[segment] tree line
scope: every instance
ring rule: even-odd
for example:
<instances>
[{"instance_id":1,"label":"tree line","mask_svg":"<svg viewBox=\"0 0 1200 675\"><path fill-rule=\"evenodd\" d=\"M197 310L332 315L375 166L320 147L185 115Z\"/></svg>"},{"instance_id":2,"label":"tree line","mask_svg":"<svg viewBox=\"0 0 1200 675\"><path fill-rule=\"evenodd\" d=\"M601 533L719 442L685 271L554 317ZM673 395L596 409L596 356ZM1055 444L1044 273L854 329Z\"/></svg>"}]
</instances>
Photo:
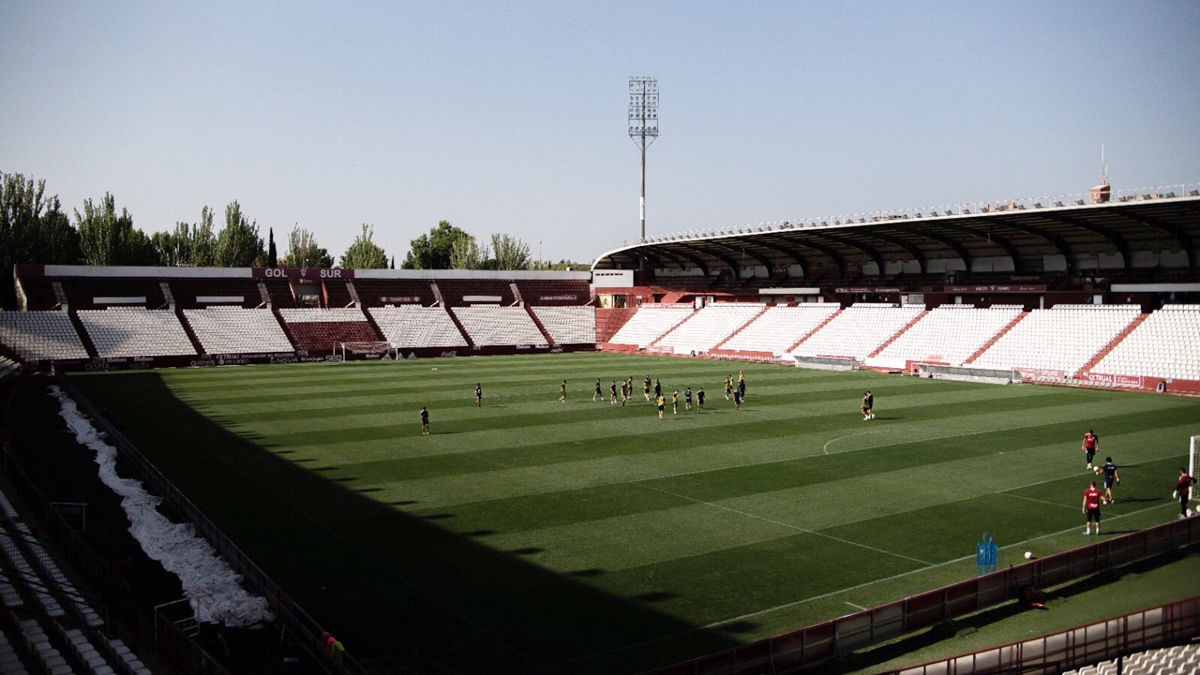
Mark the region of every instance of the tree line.
<instances>
[{"instance_id":1,"label":"tree line","mask_svg":"<svg viewBox=\"0 0 1200 675\"><path fill-rule=\"evenodd\" d=\"M236 200L227 205L220 229L214 226L215 212L205 205L197 222L177 222L172 230L149 234L135 227L132 214L124 207L118 212L115 197L107 192L100 200L87 199L71 216L66 213L58 197L45 194L45 181L26 178L23 174L0 172L0 269L6 277L0 285L0 304L12 308L16 293L12 283L14 265L23 263L133 266L264 267L332 268L336 261L309 230L296 224L287 235L285 255L278 255L273 228L269 228L265 242L256 221L247 218ZM413 239L401 267L408 269L480 269L511 270L561 268L575 264L564 261L551 266L531 260L529 245L507 234L496 234L482 244L473 236L443 220L428 233ZM370 269L395 268L396 259L373 241L374 227L367 223L336 263L344 269Z\"/></svg>"}]
</instances>

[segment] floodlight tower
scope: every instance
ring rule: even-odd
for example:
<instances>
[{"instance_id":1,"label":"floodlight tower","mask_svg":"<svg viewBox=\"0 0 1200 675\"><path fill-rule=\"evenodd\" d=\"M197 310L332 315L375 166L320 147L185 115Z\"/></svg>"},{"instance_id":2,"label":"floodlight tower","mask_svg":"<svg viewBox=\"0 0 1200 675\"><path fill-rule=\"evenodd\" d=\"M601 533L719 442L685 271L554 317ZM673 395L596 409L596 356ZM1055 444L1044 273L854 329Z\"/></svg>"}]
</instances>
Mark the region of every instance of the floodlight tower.
<instances>
[{"instance_id":1,"label":"floodlight tower","mask_svg":"<svg viewBox=\"0 0 1200 675\"><path fill-rule=\"evenodd\" d=\"M646 238L645 218L646 150L658 136L658 85L656 77L632 76L629 80L629 137L639 146L641 155L641 189L639 206L640 222L640 236L639 241L644 242Z\"/></svg>"}]
</instances>

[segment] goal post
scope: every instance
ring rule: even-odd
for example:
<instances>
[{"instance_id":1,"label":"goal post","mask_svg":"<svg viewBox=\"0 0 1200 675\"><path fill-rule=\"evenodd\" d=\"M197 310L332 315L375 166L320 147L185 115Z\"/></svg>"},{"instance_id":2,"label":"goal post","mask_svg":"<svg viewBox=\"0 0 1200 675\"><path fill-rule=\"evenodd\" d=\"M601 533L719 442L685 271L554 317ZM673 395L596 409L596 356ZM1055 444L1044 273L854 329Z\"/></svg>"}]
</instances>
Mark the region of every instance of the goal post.
<instances>
[{"instance_id":1,"label":"goal post","mask_svg":"<svg viewBox=\"0 0 1200 675\"><path fill-rule=\"evenodd\" d=\"M1200 450L1200 435L1193 435L1190 439L1189 457L1188 464L1188 475L1194 478L1196 477L1197 463L1197 455ZM1194 485L1191 490L1190 498L1196 499L1200 493Z\"/></svg>"},{"instance_id":2,"label":"goal post","mask_svg":"<svg viewBox=\"0 0 1200 675\"><path fill-rule=\"evenodd\" d=\"M339 351L342 361L355 360L394 360L396 356L396 349L389 341L349 341L338 343Z\"/></svg>"}]
</instances>

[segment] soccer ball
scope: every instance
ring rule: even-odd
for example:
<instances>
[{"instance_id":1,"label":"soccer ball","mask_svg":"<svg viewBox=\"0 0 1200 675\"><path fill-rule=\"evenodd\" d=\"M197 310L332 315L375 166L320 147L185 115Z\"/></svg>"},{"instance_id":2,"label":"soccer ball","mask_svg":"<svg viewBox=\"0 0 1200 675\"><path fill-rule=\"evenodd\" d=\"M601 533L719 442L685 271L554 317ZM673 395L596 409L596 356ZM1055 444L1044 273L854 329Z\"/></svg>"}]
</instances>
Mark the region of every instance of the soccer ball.
<instances>
[{"instance_id":1,"label":"soccer ball","mask_svg":"<svg viewBox=\"0 0 1200 675\"><path fill-rule=\"evenodd\" d=\"M1034 557L1031 551L1027 551L1023 554L1026 560L1030 560Z\"/></svg>"},{"instance_id":2,"label":"soccer ball","mask_svg":"<svg viewBox=\"0 0 1200 675\"><path fill-rule=\"evenodd\" d=\"M1102 469L1099 467L1094 467L1094 473L1098 475L1102 472Z\"/></svg>"}]
</instances>

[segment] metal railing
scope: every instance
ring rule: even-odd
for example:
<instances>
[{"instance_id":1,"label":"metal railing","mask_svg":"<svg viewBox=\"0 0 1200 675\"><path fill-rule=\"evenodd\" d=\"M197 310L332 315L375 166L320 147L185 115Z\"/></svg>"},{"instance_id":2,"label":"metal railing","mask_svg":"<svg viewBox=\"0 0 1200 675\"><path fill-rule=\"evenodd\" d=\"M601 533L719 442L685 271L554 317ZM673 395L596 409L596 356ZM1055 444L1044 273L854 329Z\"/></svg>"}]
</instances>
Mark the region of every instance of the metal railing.
<instances>
[{"instance_id":1,"label":"metal railing","mask_svg":"<svg viewBox=\"0 0 1200 675\"><path fill-rule=\"evenodd\" d=\"M701 239L711 237L816 228L899 220L943 218L1001 212L1067 208L1089 205L1091 193L1070 193L1013 199L966 202L954 204L840 214L816 217L808 217L666 233L642 240L624 239L624 246L679 240ZM1112 190L1110 203L1118 203L1174 199L1200 196L1200 183L1183 183L1142 188Z\"/></svg>"},{"instance_id":2,"label":"metal railing","mask_svg":"<svg viewBox=\"0 0 1200 675\"><path fill-rule=\"evenodd\" d=\"M149 490L163 499L165 503L194 527L197 534L207 540L217 552L243 579L243 583L249 592L264 597L277 617L297 639L297 643L310 656L313 663L321 665L327 673L342 675L368 675L359 663L348 653L344 653L340 664L335 664L326 657L320 644L320 637L324 631L320 624L297 604L130 442L100 412L61 372L55 369L54 374L56 382L76 403L98 429L106 434L106 441L115 446L121 459L131 465Z\"/></svg>"},{"instance_id":3,"label":"metal railing","mask_svg":"<svg viewBox=\"0 0 1200 675\"><path fill-rule=\"evenodd\" d=\"M754 643L734 648L654 671L655 675L752 675L792 673L809 666L843 656L876 644L1018 598L1024 587L1042 588L1056 585L1200 542L1200 516L1174 521L1035 560Z\"/></svg>"},{"instance_id":4,"label":"metal railing","mask_svg":"<svg viewBox=\"0 0 1200 675\"><path fill-rule=\"evenodd\" d=\"M975 673L1037 675L1052 675L1147 650L1182 644L1200 635L1200 597L1194 597L1028 640L887 672L883 675L970 675Z\"/></svg>"}]
</instances>

